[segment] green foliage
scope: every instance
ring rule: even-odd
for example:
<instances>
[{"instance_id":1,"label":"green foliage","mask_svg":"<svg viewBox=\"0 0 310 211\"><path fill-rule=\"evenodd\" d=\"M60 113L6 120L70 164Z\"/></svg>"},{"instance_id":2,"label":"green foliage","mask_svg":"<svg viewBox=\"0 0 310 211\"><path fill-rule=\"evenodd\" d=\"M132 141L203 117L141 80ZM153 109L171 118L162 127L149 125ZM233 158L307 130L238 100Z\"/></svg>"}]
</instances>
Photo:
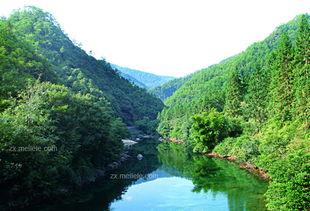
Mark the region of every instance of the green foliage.
<instances>
[{"instance_id":1,"label":"green foliage","mask_svg":"<svg viewBox=\"0 0 310 211\"><path fill-rule=\"evenodd\" d=\"M310 78L309 80L310 60L309 50L310 42L310 26L307 20L307 16L303 14L300 18L299 28L298 28L296 36L295 52L295 60L297 68L296 67L293 71L295 77L293 81L296 100L294 103L295 111L295 115L300 117L305 123L307 125L310 118Z\"/></svg>"},{"instance_id":2,"label":"green foliage","mask_svg":"<svg viewBox=\"0 0 310 211\"><path fill-rule=\"evenodd\" d=\"M158 125L158 120L151 120L147 117L146 117L142 120L136 121L135 124L139 130L145 133L146 134L153 135L157 134L156 129Z\"/></svg>"},{"instance_id":3,"label":"green foliage","mask_svg":"<svg viewBox=\"0 0 310 211\"><path fill-rule=\"evenodd\" d=\"M254 65L254 69L251 75L251 80L249 80L248 84L247 93L244 98L244 107L242 111L242 113L245 119L252 121L257 122L260 124L267 120L267 115L268 113L267 108L268 98L267 100L268 95L268 91L267 87L269 87L270 79L270 75L267 67L257 63L257 64Z\"/></svg>"},{"instance_id":4,"label":"green foliage","mask_svg":"<svg viewBox=\"0 0 310 211\"><path fill-rule=\"evenodd\" d=\"M6 196L0 200L11 204L14 208L29 203L34 199L48 197L60 192L62 188L71 188L95 177L96 171L117 160L122 149L121 138L129 134L125 126L135 124L148 133L152 133L156 122L157 113L163 108L163 103L145 90L136 86L116 73L109 63L103 60L97 60L78 47L65 35L52 15L34 7L28 7L17 11L7 19L0 18L0 151L0 189ZM216 151L252 162L270 174L272 182L267 193L268 208L272 210L305 210L309 204L309 119L310 115L309 70L309 15L302 15L287 24L281 26L263 41L252 45L245 51L220 63L182 79L177 79L159 88L154 89L165 101L166 106L158 116L159 123L158 132L167 137L174 137L188 141L193 138L195 151L207 151L214 147ZM197 174L208 172L205 166L211 163L202 161L197 166ZM200 184L209 184L204 180L197 180L197 191L203 190ZM245 130L242 136L237 138L225 138L237 136L242 132L241 124ZM239 117L231 119L227 117Z\"/></svg>"},{"instance_id":5,"label":"green foliage","mask_svg":"<svg viewBox=\"0 0 310 211\"><path fill-rule=\"evenodd\" d=\"M190 117L195 114L204 112L208 111L212 108L215 108L220 111L223 110L223 106L225 102L225 98L224 91L222 88L225 78L226 77L218 77L219 73L216 71L222 71L222 68L217 68L213 67L208 71L201 71L191 77L191 80L187 81L181 88L176 91L174 95L166 99L165 102L166 107L162 111L158 116L160 123L158 128L158 132L162 134L167 134L167 136L181 139L185 140L189 140L189 130L191 127L191 122ZM205 83L206 80L209 83Z\"/></svg>"},{"instance_id":6,"label":"green foliage","mask_svg":"<svg viewBox=\"0 0 310 211\"><path fill-rule=\"evenodd\" d=\"M224 109L226 114L231 117L237 117L241 115L241 110L242 92L242 86L241 77L239 72L236 68L232 73L229 79L228 80L227 85L226 100Z\"/></svg>"},{"instance_id":7,"label":"green foliage","mask_svg":"<svg viewBox=\"0 0 310 211\"><path fill-rule=\"evenodd\" d=\"M160 121L158 130L162 135L179 138L184 136L183 140L189 140L188 133L181 129L182 124L192 125L192 137L194 141L194 150L203 152L212 149L220 154L229 155L251 163L268 172L272 180L271 184L266 194L268 203L267 207L271 210L307 210L309 206L309 155L310 137L309 128L310 106L309 53L310 41L309 36L310 32L309 15L299 15L293 20L279 27L266 39L252 45L245 51L220 63L195 74L170 97L165 100L165 107L158 117ZM215 117L212 107L224 112L223 116L235 118L223 120L220 116ZM188 121L188 116L193 116L192 122ZM235 128L234 132L229 132L231 127ZM241 133L241 137L231 138ZM228 137L222 143L221 139Z\"/></svg>"},{"instance_id":8,"label":"green foliage","mask_svg":"<svg viewBox=\"0 0 310 211\"><path fill-rule=\"evenodd\" d=\"M157 118L157 114L163 107L163 103L158 99L152 95L148 94L146 90L137 86L133 86L131 82L117 74L110 64L103 60L97 60L91 56L87 55L83 50L74 44L62 30L51 14L47 13L36 7L26 7L25 9L16 11L9 18L14 33L19 40L25 40L32 44L36 51L45 57L52 65L62 80L62 83L71 88L77 93L79 92L83 94L90 93L99 98L104 98L111 102L111 106L116 116L121 117L126 124L134 124L134 121L141 120L146 116L153 120Z\"/></svg>"},{"instance_id":9,"label":"green foliage","mask_svg":"<svg viewBox=\"0 0 310 211\"><path fill-rule=\"evenodd\" d=\"M310 159L309 138L307 142L297 144L300 146L291 147L295 150L293 151L289 146L289 152L278 160L276 160L269 170L269 174L272 175L273 180L266 194L268 201L268 208L271 210L302 210L309 206L310 200L310 195L309 190L310 182L309 178L310 168L309 161ZM274 200L275 196L278 200ZM303 144L301 146L298 144Z\"/></svg>"},{"instance_id":10,"label":"green foliage","mask_svg":"<svg viewBox=\"0 0 310 211\"><path fill-rule=\"evenodd\" d=\"M224 138L228 136L228 132L227 121L225 118L224 114L220 112L218 112L214 109L213 109L209 112L211 113L205 113L207 112L197 115L195 115L191 118L193 122L191 130L191 137L195 143L194 153L195 152L206 152L213 149L215 145L220 143Z\"/></svg>"},{"instance_id":11,"label":"green foliage","mask_svg":"<svg viewBox=\"0 0 310 211\"><path fill-rule=\"evenodd\" d=\"M267 169L272 179L271 184L266 194L268 202L268 208L272 210L302 210L309 205L309 175L310 171L309 164L310 153L309 142L310 140L309 131L304 130L300 125L301 121L295 121L293 122L285 122L284 125L280 124L271 124L263 131L266 138L262 142L259 148L260 154L256 163L262 168ZM277 195L276 200L274 200Z\"/></svg>"},{"instance_id":12,"label":"green foliage","mask_svg":"<svg viewBox=\"0 0 310 211\"><path fill-rule=\"evenodd\" d=\"M1 114L0 119L5 119L7 123L2 123L0 128L1 134L0 143L2 152L0 159L2 167L0 185L15 183L15 186L7 187L8 195L7 201L16 201L46 196L56 193L61 186L68 187L86 180L94 173L94 169L101 168L118 159L119 154L122 149L122 143L120 139L125 135L124 130L124 125L118 120L112 120L109 110L101 105L94 104L90 96L71 93L66 87L49 83L42 83L36 82L34 85L27 87L27 91L21 93L18 100L15 105L7 109ZM18 195L23 188L27 194L19 197ZM117 131L121 131L120 135L113 135Z\"/></svg>"},{"instance_id":13,"label":"green foliage","mask_svg":"<svg viewBox=\"0 0 310 211\"><path fill-rule=\"evenodd\" d=\"M0 18L0 164L1 168L0 177L0 191L2 196L0 205L5 204L14 209L29 205L33 201L51 197L72 190L77 186L95 178L98 174L98 170L105 169L108 164L118 160L123 148L121 139L129 135L126 125L141 121L148 121L148 132L157 127L156 117L158 112L162 109L163 103L145 90L133 85L127 80L119 76L105 60L98 60L88 55L81 49L73 44L63 32L53 16L36 7L27 7L14 13L8 19Z\"/></svg>"},{"instance_id":14,"label":"green foliage","mask_svg":"<svg viewBox=\"0 0 310 211\"><path fill-rule=\"evenodd\" d=\"M255 139L251 137L244 135L236 138L230 138L232 137L227 138L221 143L216 146L213 151L222 155L226 155L238 158L240 160L254 163L256 161L252 159L254 159L260 154L259 152L260 140Z\"/></svg>"},{"instance_id":15,"label":"green foliage","mask_svg":"<svg viewBox=\"0 0 310 211\"><path fill-rule=\"evenodd\" d=\"M173 95L173 93L177 90L190 79L193 74L190 74L190 75L183 77L174 79L164 83L165 84L159 85L149 89L149 92L153 94L159 98L163 100Z\"/></svg>"},{"instance_id":16,"label":"green foliage","mask_svg":"<svg viewBox=\"0 0 310 211\"><path fill-rule=\"evenodd\" d=\"M112 129L110 133L113 137L114 135L116 139L119 140L123 138L131 136L130 135L130 133L126 126L122 121L120 118L115 118L117 119L112 119L111 126Z\"/></svg>"},{"instance_id":17,"label":"green foliage","mask_svg":"<svg viewBox=\"0 0 310 211\"><path fill-rule=\"evenodd\" d=\"M272 69L269 71L272 71L272 78L270 90L270 101L269 108L271 113L270 115L276 117L280 121L284 121L291 120L292 116L291 111L292 113L293 91L292 84L293 80L293 76L292 72L293 66L293 60L294 54L292 46L288 36L286 33L283 33L279 41L279 45L276 51L276 57L273 63Z\"/></svg>"},{"instance_id":18,"label":"green foliage","mask_svg":"<svg viewBox=\"0 0 310 211\"><path fill-rule=\"evenodd\" d=\"M14 34L12 24L5 19L0 19L0 78L1 82L0 91L0 101L6 99L11 96L15 97L20 90L24 88L28 80L39 77L43 80L47 80L55 82L57 81L57 77L55 73L52 69L50 65L45 59L35 53L32 47L26 42L20 42Z\"/></svg>"}]
</instances>

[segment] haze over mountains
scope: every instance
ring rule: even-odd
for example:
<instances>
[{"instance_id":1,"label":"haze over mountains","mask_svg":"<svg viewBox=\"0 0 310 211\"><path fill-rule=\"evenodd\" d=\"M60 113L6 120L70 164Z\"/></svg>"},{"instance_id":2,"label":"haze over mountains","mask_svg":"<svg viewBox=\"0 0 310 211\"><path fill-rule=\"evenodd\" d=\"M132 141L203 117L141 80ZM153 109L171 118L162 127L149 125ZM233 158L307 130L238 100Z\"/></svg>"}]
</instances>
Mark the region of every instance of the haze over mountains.
<instances>
[{"instance_id":1,"label":"haze over mountains","mask_svg":"<svg viewBox=\"0 0 310 211\"><path fill-rule=\"evenodd\" d=\"M136 84L140 86L148 89L156 86L161 85L173 79L175 79L175 77L169 76L162 76L133 69L125 67L123 67L113 64L110 65L115 69L119 70L121 75L125 78L132 81Z\"/></svg>"}]
</instances>

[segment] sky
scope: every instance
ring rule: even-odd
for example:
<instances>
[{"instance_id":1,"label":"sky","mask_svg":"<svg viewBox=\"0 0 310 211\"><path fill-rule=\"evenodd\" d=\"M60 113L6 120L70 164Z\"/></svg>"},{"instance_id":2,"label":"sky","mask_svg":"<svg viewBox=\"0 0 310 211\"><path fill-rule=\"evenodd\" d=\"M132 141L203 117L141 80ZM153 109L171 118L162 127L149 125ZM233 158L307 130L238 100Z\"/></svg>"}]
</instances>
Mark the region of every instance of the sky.
<instances>
[{"instance_id":1,"label":"sky","mask_svg":"<svg viewBox=\"0 0 310 211\"><path fill-rule=\"evenodd\" d=\"M299 14L310 13L310 0L304 0L219 0L89 0L85 1L71 0L0 0L0 16L7 16L15 9L21 8L26 5L30 5L39 7L53 15L70 38L82 44L82 48L87 52L91 51L96 58L104 58L109 62L114 64L160 75L166 75L180 77L209 66L243 51L250 45L267 37L276 27L289 21Z\"/></svg>"}]
</instances>

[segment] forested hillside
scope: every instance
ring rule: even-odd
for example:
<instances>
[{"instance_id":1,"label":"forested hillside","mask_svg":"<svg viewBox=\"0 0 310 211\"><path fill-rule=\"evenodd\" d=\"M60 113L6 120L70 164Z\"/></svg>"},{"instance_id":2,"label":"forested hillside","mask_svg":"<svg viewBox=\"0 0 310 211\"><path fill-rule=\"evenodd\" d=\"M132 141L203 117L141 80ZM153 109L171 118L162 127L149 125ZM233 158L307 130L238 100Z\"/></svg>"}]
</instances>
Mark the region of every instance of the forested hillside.
<instances>
[{"instance_id":1,"label":"forested hillside","mask_svg":"<svg viewBox=\"0 0 310 211\"><path fill-rule=\"evenodd\" d=\"M69 195L75 190L81 191L82 185L106 173L109 164L119 161L124 150L121 139L130 135L126 126L136 126L146 133L153 133L155 129L164 137L183 139L186 145L163 144L157 149L164 151L159 159L164 164L174 166L187 175L192 175L197 172L190 171L191 162L185 162L188 167L180 166L178 160L187 158L185 148L201 154L214 152L236 158L236 162L245 162L270 175L270 183L266 193L267 209L272 210L308 210L310 206L310 130L309 126L310 114L310 18L308 14L298 16L286 24L281 25L264 40L248 47L245 51L224 60L220 63L182 78L173 80L169 77L162 77L112 65L104 60L97 60L71 41L51 14L35 7L27 7L16 11L7 18L0 18L0 198L0 210L11 210L22 209L32 204L46 200L52 201ZM219 166L226 167L225 162L215 162L212 168L208 159L202 158L198 165L194 166L198 172L199 178L204 175L204 185L210 185L207 178L213 176L213 167ZM229 180L238 180L238 176L230 177L236 171L232 168L222 176ZM216 189L222 190L225 185L217 184ZM166 147L176 147L167 152ZM120 69L123 77L114 68ZM162 85L158 85L166 80L171 80ZM143 86L147 88L155 87L147 91Z\"/></svg>"},{"instance_id":2,"label":"forested hillside","mask_svg":"<svg viewBox=\"0 0 310 211\"><path fill-rule=\"evenodd\" d=\"M190 75L183 77L174 79L162 84L149 89L149 92L154 94L156 96L163 100L173 95L174 92L178 89L191 78L193 74L190 74Z\"/></svg>"},{"instance_id":3,"label":"forested hillside","mask_svg":"<svg viewBox=\"0 0 310 211\"><path fill-rule=\"evenodd\" d=\"M148 89L165 83L175 78L171 76L161 76L150 73L145 72L128 68L119 66L114 64L111 64L111 66L119 71L122 76L130 80L131 80L141 86Z\"/></svg>"},{"instance_id":4,"label":"forested hillside","mask_svg":"<svg viewBox=\"0 0 310 211\"><path fill-rule=\"evenodd\" d=\"M147 86L141 82L137 80L137 79L130 75L123 73L119 71L118 73L123 77L130 81L134 83L134 84L147 89Z\"/></svg>"},{"instance_id":5,"label":"forested hillside","mask_svg":"<svg viewBox=\"0 0 310 211\"><path fill-rule=\"evenodd\" d=\"M84 93L82 94L90 93L96 96L105 97L110 101L113 108L123 119L126 123L131 124L138 120L143 119L144 116L148 116L153 119L156 118L157 113L162 107L162 103L151 95L147 94L145 90L131 84L125 79L121 77L111 68L110 64L103 60L97 60L91 56L87 55L82 49L72 43L72 42L63 32L58 24L51 15L33 7L29 7L25 10L18 11L11 15L8 20L12 26L12 29L18 38L29 41L37 53L45 57L51 64L62 80L61 83L69 87L74 91ZM146 105L148 109L145 111Z\"/></svg>"},{"instance_id":6,"label":"forested hillside","mask_svg":"<svg viewBox=\"0 0 310 211\"><path fill-rule=\"evenodd\" d=\"M309 15L300 15L286 24L280 26L269 36L265 40L252 44L246 51L227 59L220 63L195 74L170 97L165 100L166 107L159 115L160 124L157 130L165 137L171 137L185 140L190 147L196 152L209 152L214 151L220 154L234 157L241 161L246 161L267 172L272 177L266 196L269 210L308 210L310 203L309 181L310 135L309 127L310 111L310 83L309 74L310 38Z\"/></svg>"},{"instance_id":7,"label":"forested hillside","mask_svg":"<svg viewBox=\"0 0 310 211\"><path fill-rule=\"evenodd\" d=\"M27 205L38 200L69 192L77 186L95 178L108 164L118 160L123 149L121 139L129 135L125 125L140 124L147 121L145 128L149 125L154 127L156 116L163 106L161 101L117 74L106 61L96 59L88 55L71 41L64 33L52 15L34 7L27 7L14 13L8 18L0 18L0 167L0 198L1 210L9 207L13 209Z\"/></svg>"}]
</instances>

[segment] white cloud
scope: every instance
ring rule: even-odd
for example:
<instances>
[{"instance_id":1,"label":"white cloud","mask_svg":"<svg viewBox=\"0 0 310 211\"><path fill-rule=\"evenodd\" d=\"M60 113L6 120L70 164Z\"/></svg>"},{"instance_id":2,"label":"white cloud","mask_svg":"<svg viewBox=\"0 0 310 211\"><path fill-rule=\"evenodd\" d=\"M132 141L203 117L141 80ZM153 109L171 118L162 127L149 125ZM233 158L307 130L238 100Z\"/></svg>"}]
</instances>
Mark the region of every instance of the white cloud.
<instances>
[{"instance_id":1,"label":"white cloud","mask_svg":"<svg viewBox=\"0 0 310 211\"><path fill-rule=\"evenodd\" d=\"M310 1L306 0L285 1L277 0L263 0L259 1L239 0L235 1L227 0L210 1L206 0L103 0L74 1L70 0L55 0L51 1L41 0L5 0L0 9L0 15L7 15L11 9L20 7L25 4L38 6L53 14L70 37L82 42L85 49L93 51L97 57L103 56L109 61L116 64L157 74L181 76L218 62L243 50L252 43L263 39L273 31L275 27L292 19L298 14L309 12L310 6Z\"/></svg>"}]
</instances>

